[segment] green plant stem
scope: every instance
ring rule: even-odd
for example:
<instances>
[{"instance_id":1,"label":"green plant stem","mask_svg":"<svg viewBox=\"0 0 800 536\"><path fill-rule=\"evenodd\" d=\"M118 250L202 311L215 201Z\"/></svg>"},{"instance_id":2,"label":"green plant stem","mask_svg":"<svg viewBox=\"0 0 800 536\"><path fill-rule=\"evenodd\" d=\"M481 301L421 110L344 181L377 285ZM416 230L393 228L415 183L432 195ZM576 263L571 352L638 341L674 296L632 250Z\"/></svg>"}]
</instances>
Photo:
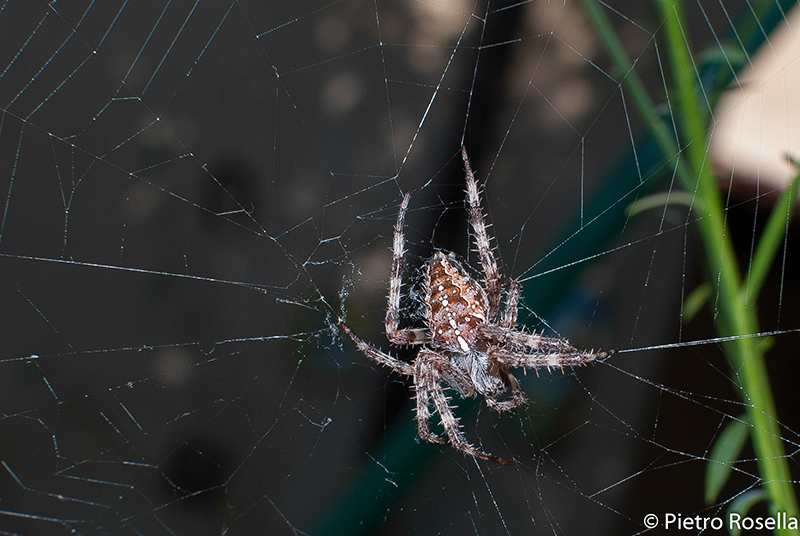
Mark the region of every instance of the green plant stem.
<instances>
[{"instance_id":1,"label":"green plant stem","mask_svg":"<svg viewBox=\"0 0 800 536\"><path fill-rule=\"evenodd\" d=\"M678 117L684 139L688 144L686 150L690 168L695 172L697 196L704 212L699 222L701 238L703 242L710 275L717 278L720 328L722 336L758 333L757 307L746 307L740 291L743 287L733 246L727 233L723 203L707 159L708 153L705 114L698 113L705 108L706 101L700 102L700 84L692 61L688 38L682 29L686 27L681 0L655 0L662 14L677 96L678 108L681 112ZM796 517L798 511L789 468L787 463L763 352L757 339L735 339L725 345L726 353L734 370L739 373L751 424L751 434L765 488L770 499L772 513L783 512ZM678 176L685 188L691 187L692 177ZM776 530L780 534L798 533L788 530Z\"/></svg>"},{"instance_id":2,"label":"green plant stem","mask_svg":"<svg viewBox=\"0 0 800 536\"><path fill-rule=\"evenodd\" d=\"M616 67L624 74L622 84L667 159L675 160L675 172L684 189L696 195L696 209L701 215L698 224L709 273L716 290L717 308L715 315L718 329L723 336L753 334L759 331L755 307L746 307L743 299L742 282L733 246L726 232L725 209L707 161L706 122L707 100L700 100L701 88L691 57L681 5L677 0L655 0L664 21L663 27L676 90L675 105L680 112L673 115L679 123L685 150L679 150L674 131L659 116L632 64L607 18L604 10L596 0L582 0L586 9ZM725 343L724 349L733 369L738 375L752 428L751 435L765 489L770 500L772 512L783 512L796 517L799 513L777 419L763 352L756 338L741 338ZM791 530L778 530L778 534L799 534Z\"/></svg>"}]
</instances>

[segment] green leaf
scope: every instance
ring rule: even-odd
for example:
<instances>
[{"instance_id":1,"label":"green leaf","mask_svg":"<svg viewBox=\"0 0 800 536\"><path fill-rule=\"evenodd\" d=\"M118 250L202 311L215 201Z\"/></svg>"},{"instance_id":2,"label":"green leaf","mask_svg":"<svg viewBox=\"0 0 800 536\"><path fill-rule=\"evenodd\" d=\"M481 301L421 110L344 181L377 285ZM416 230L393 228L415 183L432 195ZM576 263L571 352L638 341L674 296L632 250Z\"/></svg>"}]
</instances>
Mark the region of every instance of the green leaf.
<instances>
[{"instance_id":1,"label":"green leaf","mask_svg":"<svg viewBox=\"0 0 800 536\"><path fill-rule=\"evenodd\" d=\"M749 436L750 425L745 415L739 420L731 421L717 438L711 450L705 476L705 498L706 504L713 504L727 481L733 468L733 464L738 458Z\"/></svg>"},{"instance_id":2,"label":"green leaf","mask_svg":"<svg viewBox=\"0 0 800 536\"><path fill-rule=\"evenodd\" d=\"M687 323L691 321L705 304L708 302L712 294L712 286L710 283L706 282L694 289L684 301L682 315L682 322Z\"/></svg>"},{"instance_id":3,"label":"green leaf","mask_svg":"<svg viewBox=\"0 0 800 536\"><path fill-rule=\"evenodd\" d=\"M798 186L800 182L800 172L793 178L776 203L771 212L752 259L747 276L744 290L747 301L754 302L757 298L767 274L780 247L784 242L787 230L788 223L791 219L794 206L797 200Z\"/></svg>"},{"instance_id":4,"label":"green leaf","mask_svg":"<svg viewBox=\"0 0 800 536\"><path fill-rule=\"evenodd\" d=\"M683 191L673 191L671 192L661 192L642 197L629 205L628 210L628 215L633 216L646 211L656 209L663 209L665 205L670 206L675 206L682 205L688 207L692 205L693 200L693 196Z\"/></svg>"}]
</instances>

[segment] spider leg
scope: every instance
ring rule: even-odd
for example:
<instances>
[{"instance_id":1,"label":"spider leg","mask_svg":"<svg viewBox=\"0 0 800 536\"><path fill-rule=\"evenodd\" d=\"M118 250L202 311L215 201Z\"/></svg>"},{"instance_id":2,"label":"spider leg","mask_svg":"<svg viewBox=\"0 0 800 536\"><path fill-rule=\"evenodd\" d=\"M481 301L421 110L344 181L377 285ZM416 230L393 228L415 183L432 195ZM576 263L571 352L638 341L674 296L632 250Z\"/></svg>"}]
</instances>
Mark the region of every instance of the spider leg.
<instances>
[{"instance_id":1,"label":"spider leg","mask_svg":"<svg viewBox=\"0 0 800 536\"><path fill-rule=\"evenodd\" d=\"M482 324L479 328L479 337L490 346L503 348L509 353L514 352L525 355L550 353L551 354L562 354L566 356L576 356L580 355L593 356L586 361L592 361L604 358L614 354L616 350L599 352L580 350L574 347L565 339L548 337L535 333L528 333L511 328L488 324Z\"/></svg>"},{"instance_id":2,"label":"spider leg","mask_svg":"<svg viewBox=\"0 0 800 536\"><path fill-rule=\"evenodd\" d=\"M430 332L423 328L411 328L400 330L399 326L402 277L404 258L404 236L403 231L405 214L407 211L410 199L410 194L406 194L403 198L394 228L392 251L392 264L385 320L385 332L390 342L399 345L419 345L431 340Z\"/></svg>"},{"instance_id":3,"label":"spider leg","mask_svg":"<svg viewBox=\"0 0 800 536\"><path fill-rule=\"evenodd\" d=\"M419 353L414 363L415 383L417 390L417 410L418 432L421 438L427 441L442 442L441 438L432 434L428 427L428 421L430 414L428 407L429 401L432 400L441 420L442 425L447 435L451 446L471 456L498 463L508 465L514 464L513 461L504 460L486 453L468 443L460 429L460 425L449 406L449 399L445 395L442 389L441 382L443 371L447 370L446 375L465 376L463 371L454 372L448 369L457 369L448 358L427 349L423 349Z\"/></svg>"},{"instance_id":4,"label":"spider leg","mask_svg":"<svg viewBox=\"0 0 800 536\"><path fill-rule=\"evenodd\" d=\"M493 394L485 394L485 399L488 406L496 411L501 412L507 411L525 404L527 402L527 398L521 388L517 380L503 365L498 368L498 373L502 379L507 388L510 388L512 392L511 398L507 400L499 401L495 398Z\"/></svg>"},{"instance_id":5,"label":"spider leg","mask_svg":"<svg viewBox=\"0 0 800 536\"><path fill-rule=\"evenodd\" d=\"M500 326L506 328L513 330L516 325L518 313L519 302L521 291L520 283L516 279L512 279L509 284L506 300L502 317L500 320Z\"/></svg>"},{"instance_id":6,"label":"spider leg","mask_svg":"<svg viewBox=\"0 0 800 536\"><path fill-rule=\"evenodd\" d=\"M424 373L421 366L417 364L420 362L419 358L415 361L414 372L414 384L416 392L416 418L419 438L427 442L443 444L446 443L442 438L430 431L429 422L431 415L429 407L431 395L431 390L435 387L435 383L431 383L429 375Z\"/></svg>"},{"instance_id":7,"label":"spider leg","mask_svg":"<svg viewBox=\"0 0 800 536\"><path fill-rule=\"evenodd\" d=\"M341 319L338 324L349 336L353 341L361 352L374 361L382 365L388 366L398 373L409 376L414 376L414 370L413 366L390 355L361 340Z\"/></svg>"},{"instance_id":8,"label":"spider leg","mask_svg":"<svg viewBox=\"0 0 800 536\"><path fill-rule=\"evenodd\" d=\"M487 231L476 179L470 164L466 150L462 145L462 157L464 164L466 176L468 210L474 238L485 278L485 286L489 303L490 320L497 318L499 311L501 288L500 276Z\"/></svg>"},{"instance_id":9,"label":"spider leg","mask_svg":"<svg viewBox=\"0 0 800 536\"><path fill-rule=\"evenodd\" d=\"M515 342L510 345L500 346L492 346L486 351L492 360L502 365L511 367L544 368L550 369L559 368L563 371L566 366L571 368L588 364L594 361L604 359L614 354L615 350L608 351L580 350L572 346L566 341L561 339L547 338L535 335L521 333L522 336L529 337L530 341L524 342L524 349Z\"/></svg>"}]
</instances>

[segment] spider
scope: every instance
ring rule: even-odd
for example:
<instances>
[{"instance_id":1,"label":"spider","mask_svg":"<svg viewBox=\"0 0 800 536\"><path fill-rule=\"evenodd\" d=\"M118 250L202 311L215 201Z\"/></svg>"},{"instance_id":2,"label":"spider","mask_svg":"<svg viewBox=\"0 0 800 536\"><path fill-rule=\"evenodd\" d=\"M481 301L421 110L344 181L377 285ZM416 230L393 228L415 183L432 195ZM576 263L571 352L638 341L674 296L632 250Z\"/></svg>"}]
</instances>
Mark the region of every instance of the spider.
<instances>
[{"instance_id":1,"label":"spider","mask_svg":"<svg viewBox=\"0 0 800 536\"><path fill-rule=\"evenodd\" d=\"M484 220L477 183L464 147L461 151L465 169L469 218L484 277L483 286L470 275L452 253L437 251L423 266L423 313L425 327L399 329L401 292L404 258L404 220L411 194L406 194L401 203L394 230L392 251L393 255L384 330L389 342L398 345L415 345L421 347L412 363L402 361L363 341L340 318L339 325L367 357L413 379L416 395L416 418L419 437L428 442L445 444L445 440L430 431L431 403L439 415L443 429L451 446L473 457L508 465L515 463L486 453L470 444L466 439L443 391L443 381L465 398L481 394L489 407L499 412L507 411L526 403L526 397L508 367L553 368L576 367L612 355L616 351L600 352L578 350L566 340L515 329L521 288L517 280L511 279L504 291Z\"/></svg>"}]
</instances>

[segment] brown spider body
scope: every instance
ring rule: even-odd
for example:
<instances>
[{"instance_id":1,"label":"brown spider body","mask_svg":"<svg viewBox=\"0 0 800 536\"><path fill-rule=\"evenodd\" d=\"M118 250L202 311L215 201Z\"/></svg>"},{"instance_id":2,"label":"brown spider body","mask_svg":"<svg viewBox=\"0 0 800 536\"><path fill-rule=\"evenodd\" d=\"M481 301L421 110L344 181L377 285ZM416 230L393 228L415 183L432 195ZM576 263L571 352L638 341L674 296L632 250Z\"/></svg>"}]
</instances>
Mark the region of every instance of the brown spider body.
<instances>
[{"instance_id":1,"label":"brown spider body","mask_svg":"<svg viewBox=\"0 0 800 536\"><path fill-rule=\"evenodd\" d=\"M371 359L413 379L416 392L416 418L420 439L440 444L446 441L428 429L432 405L438 413L447 438L453 447L475 457L504 464L515 463L488 454L468 443L443 391L443 381L463 397L482 395L488 406L497 411L506 411L524 404L526 397L508 367L559 368L579 366L615 353L577 350L564 339L546 337L515 329L521 288L517 280L511 280L504 290L483 218L477 184L466 153L462 147L462 156L466 170L467 200L470 221L484 276L483 286L470 275L452 253L436 252L426 265L424 275L424 328L399 328L404 246L403 225L410 198L409 193L404 196L394 229L393 258L385 322L386 336L392 344L422 346L412 364L402 361L361 340L341 319L339 324L361 351Z\"/></svg>"},{"instance_id":2,"label":"brown spider body","mask_svg":"<svg viewBox=\"0 0 800 536\"><path fill-rule=\"evenodd\" d=\"M431 331L433 343L442 348L456 352L466 352L475 351L478 343L478 326L486 322L488 314L488 300L485 292L455 259L454 255L437 252L427 265L425 275L425 320Z\"/></svg>"}]
</instances>

